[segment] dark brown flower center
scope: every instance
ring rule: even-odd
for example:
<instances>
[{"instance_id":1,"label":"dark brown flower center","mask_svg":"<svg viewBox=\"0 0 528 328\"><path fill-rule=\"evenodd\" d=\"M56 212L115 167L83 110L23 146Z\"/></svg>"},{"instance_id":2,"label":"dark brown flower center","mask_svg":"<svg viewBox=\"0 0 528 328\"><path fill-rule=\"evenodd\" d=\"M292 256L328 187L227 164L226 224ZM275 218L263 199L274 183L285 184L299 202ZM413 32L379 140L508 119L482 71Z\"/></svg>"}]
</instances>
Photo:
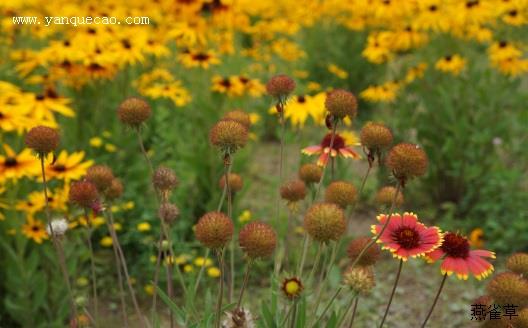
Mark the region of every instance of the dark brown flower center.
<instances>
[{"instance_id":1,"label":"dark brown flower center","mask_svg":"<svg viewBox=\"0 0 528 328\"><path fill-rule=\"evenodd\" d=\"M126 49L131 49L132 47L132 46L129 40L124 39L122 40L121 41L122 46Z\"/></svg>"},{"instance_id":2,"label":"dark brown flower center","mask_svg":"<svg viewBox=\"0 0 528 328\"><path fill-rule=\"evenodd\" d=\"M7 157L5 160L4 165L7 167L13 167L17 166L18 163L16 158L14 157Z\"/></svg>"},{"instance_id":3,"label":"dark brown flower center","mask_svg":"<svg viewBox=\"0 0 528 328\"><path fill-rule=\"evenodd\" d=\"M225 86L223 87L229 88L231 85L230 79L228 78L224 78L220 83L220 85Z\"/></svg>"},{"instance_id":4,"label":"dark brown flower center","mask_svg":"<svg viewBox=\"0 0 528 328\"><path fill-rule=\"evenodd\" d=\"M45 96L43 94L39 94L35 96L35 99L39 101L41 101L45 99Z\"/></svg>"},{"instance_id":5,"label":"dark brown flower center","mask_svg":"<svg viewBox=\"0 0 528 328\"><path fill-rule=\"evenodd\" d=\"M345 139L338 134L336 134L333 141L332 148L332 149L336 150L340 150L340 149L345 147ZM330 133L323 138L321 145L324 148L329 148L332 141L332 134Z\"/></svg>"},{"instance_id":6,"label":"dark brown flower center","mask_svg":"<svg viewBox=\"0 0 528 328\"><path fill-rule=\"evenodd\" d=\"M452 56L450 55L448 55L444 57L445 60L449 62L450 61L452 60Z\"/></svg>"},{"instance_id":7,"label":"dark brown flower center","mask_svg":"<svg viewBox=\"0 0 528 328\"><path fill-rule=\"evenodd\" d=\"M197 53L192 56L193 59L197 61L206 61L211 57L206 53Z\"/></svg>"},{"instance_id":8,"label":"dark brown flower center","mask_svg":"<svg viewBox=\"0 0 528 328\"><path fill-rule=\"evenodd\" d=\"M449 257L462 258L468 258L470 248L468 240L464 237L458 234L454 233L448 233L444 235L444 241L441 248Z\"/></svg>"},{"instance_id":9,"label":"dark brown flower center","mask_svg":"<svg viewBox=\"0 0 528 328\"><path fill-rule=\"evenodd\" d=\"M66 167L65 166L61 164L56 164L58 165L54 165L53 164L52 169L57 172L62 172L66 171Z\"/></svg>"},{"instance_id":10,"label":"dark brown flower center","mask_svg":"<svg viewBox=\"0 0 528 328\"><path fill-rule=\"evenodd\" d=\"M305 103L306 101L305 97L304 95L300 95L297 97L297 101L300 103Z\"/></svg>"},{"instance_id":11,"label":"dark brown flower center","mask_svg":"<svg viewBox=\"0 0 528 328\"><path fill-rule=\"evenodd\" d=\"M467 8L471 8L478 5L479 4L479 0L471 0L466 2L466 6Z\"/></svg>"},{"instance_id":12,"label":"dark brown flower center","mask_svg":"<svg viewBox=\"0 0 528 328\"><path fill-rule=\"evenodd\" d=\"M407 249L411 249L415 248L419 245L420 241L420 235L415 229L407 227L401 227L392 233L393 238L402 248Z\"/></svg>"},{"instance_id":13,"label":"dark brown flower center","mask_svg":"<svg viewBox=\"0 0 528 328\"><path fill-rule=\"evenodd\" d=\"M518 11L514 9L515 10L511 10L508 14L513 17L517 16L518 12Z\"/></svg>"},{"instance_id":14,"label":"dark brown flower center","mask_svg":"<svg viewBox=\"0 0 528 328\"><path fill-rule=\"evenodd\" d=\"M241 76L240 75L239 79L241 83L246 84L250 81L249 80L247 77Z\"/></svg>"},{"instance_id":15,"label":"dark brown flower center","mask_svg":"<svg viewBox=\"0 0 528 328\"><path fill-rule=\"evenodd\" d=\"M438 7L436 5L432 5L428 8L429 10L429 11L433 12L437 11Z\"/></svg>"},{"instance_id":16,"label":"dark brown flower center","mask_svg":"<svg viewBox=\"0 0 528 328\"><path fill-rule=\"evenodd\" d=\"M36 232L35 233L40 231L40 230L39 226L35 225L31 226L31 228L32 232Z\"/></svg>"}]
</instances>

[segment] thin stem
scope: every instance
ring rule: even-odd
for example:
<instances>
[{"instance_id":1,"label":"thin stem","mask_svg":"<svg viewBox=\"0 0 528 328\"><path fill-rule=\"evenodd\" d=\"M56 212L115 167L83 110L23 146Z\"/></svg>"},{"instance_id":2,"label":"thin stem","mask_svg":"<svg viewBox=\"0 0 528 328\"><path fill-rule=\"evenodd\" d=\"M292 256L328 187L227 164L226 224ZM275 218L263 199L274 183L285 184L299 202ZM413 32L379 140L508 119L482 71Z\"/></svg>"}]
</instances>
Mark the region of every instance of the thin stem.
<instances>
[{"instance_id":1,"label":"thin stem","mask_svg":"<svg viewBox=\"0 0 528 328\"><path fill-rule=\"evenodd\" d=\"M338 323L336 327L342 327L342 324L345 320L348 315L349 311L353 308L354 304L358 297L358 295L357 293L353 293L352 297L350 299L349 303L346 307L346 308L345 312L341 315L338 321Z\"/></svg>"},{"instance_id":2,"label":"thin stem","mask_svg":"<svg viewBox=\"0 0 528 328\"><path fill-rule=\"evenodd\" d=\"M193 289L195 296L196 294L202 277L205 270L206 264L207 258L208 260L210 250L207 248L204 256L204 260L202 264L196 281Z\"/></svg>"},{"instance_id":3,"label":"thin stem","mask_svg":"<svg viewBox=\"0 0 528 328\"><path fill-rule=\"evenodd\" d=\"M319 265L321 255L324 244L323 243L319 243L316 255L312 269L308 277L308 280L306 281L312 281L314 273L315 273Z\"/></svg>"},{"instance_id":4,"label":"thin stem","mask_svg":"<svg viewBox=\"0 0 528 328\"><path fill-rule=\"evenodd\" d=\"M219 259L219 263L221 272L220 282L220 286L218 294L217 302L216 315L216 322L215 326L216 328L220 328L221 314L222 302L223 298L224 280L224 253L225 253L224 249L221 249L218 253L217 255Z\"/></svg>"},{"instance_id":5,"label":"thin stem","mask_svg":"<svg viewBox=\"0 0 528 328\"><path fill-rule=\"evenodd\" d=\"M224 184L224 186L222 194L220 199L219 204L217 208L217 212L218 212L222 209L223 203L226 197L227 193L227 184ZM228 176L231 172L231 171L233 164L233 156L231 156L230 161L231 161L231 165L229 165L229 167Z\"/></svg>"},{"instance_id":6,"label":"thin stem","mask_svg":"<svg viewBox=\"0 0 528 328\"><path fill-rule=\"evenodd\" d=\"M403 260L400 260L398 271L396 277L392 291L382 320L380 326L380 328L382 328L388 315L389 310L394 296L396 291L399 280L403 265Z\"/></svg>"},{"instance_id":7,"label":"thin stem","mask_svg":"<svg viewBox=\"0 0 528 328\"><path fill-rule=\"evenodd\" d=\"M232 219L232 209L233 205L232 200L232 196L233 196L229 182L229 173L231 169L231 155L224 165L225 176L224 181L225 179L225 184L227 196L227 216ZM229 281L228 286L229 284L228 295L228 302L232 301L234 290L234 275L235 277L234 268L234 240L231 240L229 244L229 250L230 254L229 259L230 264L229 275Z\"/></svg>"},{"instance_id":8,"label":"thin stem","mask_svg":"<svg viewBox=\"0 0 528 328\"><path fill-rule=\"evenodd\" d=\"M113 250L117 276L118 280L119 294L121 306L121 310L125 327L129 327L128 321L127 310L125 298L125 292L123 286L123 281L121 263L119 253L117 249L117 242L112 232L113 228L111 224L107 221L107 227L110 232L112 240L112 246Z\"/></svg>"},{"instance_id":9,"label":"thin stem","mask_svg":"<svg viewBox=\"0 0 528 328\"><path fill-rule=\"evenodd\" d=\"M289 321L291 321L290 328L294 328L296 324L297 314L297 307L298 309L297 300L294 305L294 308L291 320Z\"/></svg>"},{"instance_id":10,"label":"thin stem","mask_svg":"<svg viewBox=\"0 0 528 328\"><path fill-rule=\"evenodd\" d=\"M115 230L114 225L114 221L113 214L111 211L109 212L110 226L111 227L110 231L113 236L111 237L114 239L121 263L121 265L129 291L130 297L131 297L136 314L144 323L144 327L148 327L148 323L143 315L141 311L136 297L134 288L133 288L128 269L125 256Z\"/></svg>"},{"instance_id":11,"label":"thin stem","mask_svg":"<svg viewBox=\"0 0 528 328\"><path fill-rule=\"evenodd\" d=\"M389 211L389 217L386 221L379 234L377 234L375 238L371 239L371 241L363 248L354 261L351 266L351 268L355 267L355 266L362 257L367 250L375 243L377 242L386 229L392 217L392 213L394 209L397 197L401 189L401 184L399 183L398 182L397 186Z\"/></svg>"},{"instance_id":12,"label":"thin stem","mask_svg":"<svg viewBox=\"0 0 528 328\"><path fill-rule=\"evenodd\" d=\"M426 325L436 305L440 295L446 282L447 274L444 274L441 284L438 290L433 303L427 315L427 316L422 325L421 328L424 328Z\"/></svg>"},{"instance_id":13,"label":"thin stem","mask_svg":"<svg viewBox=\"0 0 528 328\"><path fill-rule=\"evenodd\" d=\"M154 168L152 163L144 146L143 139L142 137L139 129L136 129L136 133L138 138L138 142L140 147L140 149L148 165L149 170L151 175L152 176L154 172Z\"/></svg>"},{"instance_id":14,"label":"thin stem","mask_svg":"<svg viewBox=\"0 0 528 328\"><path fill-rule=\"evenodd\" d=\"M357 308L359 300L359 298L358 296L355 300L353 310L352 315L348 328L352 328L355 319L356 311L357 313Z\"/></svg>"},{"instance_id":15,"label":"thin stem","mask_svg":"<svg viewBox=\"0 0 528 328\"><path fill-rule=\"evenodd\" d=\"M309 243L308 236L308 235L305 231L305 235L303 241L303 247L300 264L299 265L297 274L300 278L301 277L304 266L305 261L307 253Z\"/></svg>"},{"instance_id":16,"label":"thin stem","mask_svg":"<svg viewBox=\"0 0 528 328\"><path fill-rule=\"evenodd\" d=\"M336 257L337 247L338 243L336 242L335 242L332 248L331 255L328 261L321 271L318 283L318 290L316 300L316 304L313 311L317 311L318 308L321 300L322 292L323 289L326 283L328 275L329 275Z\"/></svg>"},{"instance_id":17,"label":"thin stem","mask_svg":"<svg viewBox=\"0 0 528 328\"><path fill-rule=\"evenodd\" d=\"M276 229L281 235L279 239L279 242L283 240L283 238L280 227L280 212L281 206L280 202L281 198L280 193L280 186L282 182L283 176L283 167L284 149L285 127L284 108L283 104L279 102L279 106L281 106L282 110L280 114L281 133L280 142L280 147L279 170L279 187L277 191L276 204L276 212L275 225ZM274 269L275 276L277 276L280 269L280 266L282 261L281 256L275 256L275 260Z\"/></svg>"},{"instance_id":18,"label":"thin stem","mask_svg":"<svg viewBox=\"0 0 528 328\"><path fill-rule=\"evenodd\" d=\"M294 308L296 307L296 301L294 301L290 306L280 326L281 327L285 327L288 319L292 313Z\"/></svg>"},{"instance_id":19,"label":"thin stem","mask_svg":"<svg viewBox=\"0 0 528 328\"><path fill-rule=\"evenodd\" d=\"M342 291L343 287L341 285L334 294L321 314L314 323L311 327L315 327L318 323L325 315L326 313L341 291Z\"/></svg>"},{"instance_id":20,"label":"thin stem","mask_svg":"<svg viewBox=\"0 0 528 328\"><path fill-rule=\"evenodd\" d=\"M47 183L45 171L44 158L45 158L44 154L40 154L41 173L43 182L44 195L45 201L45 211L47 220L47 224L50 230L52 242L56 251L59 265L63 278L67 287L69 297L71 314L74 316L74 322L77 323L78 317L77 310L74 299L70 280L69 275L67 268L65 256L60 239L56 238L51 221L51 212L49 204L49 200L47 188Z\"/></svg>"},{"instance_id":21,"label":"thin stem","mask_svg":"<svg viewBox=\"0 0 528 328\"><path fill-rule=\"evenodd\" d=\"M157 246L158 244L158 251L155 269L153 285L154 287L151 311L152 316L154 316L156 310L157 298L156 286L158 286L159 276L159 271L161 263L162 252L162 248L161 246L163 239L163 235L164 234L160 233L160 237Z\"/></svg>"},{"instance_id":22,"label":"thin stem","mask_svg":"<svg viewBox=\"0 0 528 328\"><path fill-rule=\"evenodd\" d=\"M89 248L90 256L91 280L92 280L93 302L95 315L94 315L96 322L99 318L98 313L98 302L97 281L95 267L95 260L92 241L91 242L93 230L91 223L91 219L89 217L88 211L85 207L85 216L88 227L87 236L86 235L87 243Z\"/></svg>"},{"instance_id":23,"label":"thin stem","mask_svg":"<svg viewBox=\"0 0 528 328\"><path fill-rule=\"evenodd\" d=\"M246 270L244 278L242 287L241 288L240 293L237 304L236 309L239 311L242 300L245 289L246 289L249 278L250 270L252 262L252 260L249 260L246 267Z\"/></svg>"},{"instance_id":24,"label":"thin stem","mask_svg":"<svg viewBox=\"0 0 528 328\"><path fill-rule=\"evenodd\" d=\"M173 287L172 280L173 276L172 271L172 261L169 261L169 262L166 267L166 273L168 278L167 280L167 284L168 298L172 300L174 295L173 294ZM174 326L174 320L173 311L169 311L169 317L170 327L173 328Z\"/></svg>"}]
</instances>

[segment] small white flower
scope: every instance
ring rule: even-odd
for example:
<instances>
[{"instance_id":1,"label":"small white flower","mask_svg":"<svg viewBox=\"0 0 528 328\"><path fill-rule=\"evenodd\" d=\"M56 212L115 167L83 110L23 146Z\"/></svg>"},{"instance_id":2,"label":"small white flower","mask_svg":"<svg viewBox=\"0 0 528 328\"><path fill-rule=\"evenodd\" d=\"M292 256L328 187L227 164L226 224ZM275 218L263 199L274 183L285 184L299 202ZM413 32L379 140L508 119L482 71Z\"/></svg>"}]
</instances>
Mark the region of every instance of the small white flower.
<instances>
[{"instance_id":1,"label":"small white flower","mask_svg":"<svg viewBox=\"0 0 528 328\"><path fill-rule=\"evenodd\" d=\"M494 140L492 141L495 146L498 146L502 144L502 139L500 137L496 137L492 139Z\"/></svg>"},{"instance_id":2,"label":"small white flower","mask_svg":"<svg viewBox=\"0 0 528 328\"><path fill-rule=\"evenodd\" d=\"M66 219L62 218L58 219L53 219L50 223L50 224L46 226L46 230L49 235L51 235L51 230L52 230L54 235L58 237L63 236L68 228L68 223ZM51 227L52 229L50 229L50 225Z\"/></svg>"}]
</instances>

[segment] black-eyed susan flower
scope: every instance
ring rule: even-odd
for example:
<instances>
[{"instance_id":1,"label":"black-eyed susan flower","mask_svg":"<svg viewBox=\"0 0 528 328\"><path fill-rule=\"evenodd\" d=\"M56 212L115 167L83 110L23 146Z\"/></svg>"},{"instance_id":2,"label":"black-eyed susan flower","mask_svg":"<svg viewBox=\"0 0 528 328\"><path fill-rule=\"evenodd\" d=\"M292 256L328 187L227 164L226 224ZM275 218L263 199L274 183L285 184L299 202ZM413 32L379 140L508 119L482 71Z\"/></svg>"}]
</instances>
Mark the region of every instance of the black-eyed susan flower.
<instances>
[{"instance_id":1,"label":"black-eyed susan flower","mask_svg":"<svg viewBox=\"0 0 528 328\"><path fill-rule=\"evenodd\" d=\"M298 298L303 290L305 288L304 287L300 279L296 277L292 277L290 278L285 278L282 283L281 289L284 295L288 298L292 300Z\"/></svg>"},{"instance_id":2,"label":"black-eyed susan flower","mask_svg":"<svg viewBox=\"0 0 528 328\"><path fill-rule=\"evenodd\" d=\"M182 65L188 68L197 68L208 69L212 65L217 65L221 63L214 51L210 50L198 51L200 50L188 50L182 52L178 57L178 59Z\"/></svg>"},{"instance_id":3,"label":"black-eyed susan flower","mask_svg":"<svg viewBox=\"0 0 528 328\"><path fill-rule=\"evenodd\" d=\"M32 151L29 149L23 149L20 153L16 153L8 144L4 144L4 155L0 155L0 181L11 180L15 181L21 178L35 176L39 174L40 170L40 165L38 160L32 155Z\"/></svg>"},{"instance_id":4,"label":"black-eyed susan flower","mask_svg":"<svg viewBox=\"0 0 528 328\"><path fill-rule=\"evenodd\" d=\"M465 67L467 61L458 54L453 55L447 55L438 60L435 64L435 68L440 71L453 74L453 75L458 76L462 71Z\"/></svg>"},{"instance_id":5,"label":"black-eyed susan flower","mask_svg":"<svg viewBox=\"0 0 528 328\"><path fill-rule=\"evenodd\" d=\"M322 140L320 145L315 145L307 147L302 149L302 153L308 155L320 155L317 162L318 166L325 166L327 163L330 157L335 157L340 156L346 158L359 159L360 155L352 148L346 144L345 139L338 133L336 133L333 142L332 149L330 149L330 144L332 140L332 134L328 133Z\"/></svg>"},{"instance_id":6,"label":"black-eyed susan flower","mask_svg":"<svg viewBox=\"0 0 528 328\"><path fill-rule=\"evenodd\" d=\"M379 102L390 103L395 101L401 88L401 83L395 81L391 81L378 85L373 85L364 90L360 93L360 97L365 100L369 102Z\"/></svg>"},{"instance_id":7,"label":"black-eyed susan flower","mask_svg":"<svg viewBox=\"0 0 528 328\"><path fill-rule=\"evenodd\" d=\"M390 251L395 258L406 261L410 258L414 258L426 255L441 246L442 242L442 235L438 227L428 227L418 221L418 217L413 213L406 213L402 215L394 213L390 217L385 214L378 215L377 219L380 224L372 225L371 230L374 235L379 235L382 230L384 225L389 221L385 230L376 242L381 243L381 248Z\"/></svg>"},{"instance_id":8,"label":"black-eyed susan flower","mask_svg":"<svg viewBox=\"0 0 528 328\"><path fill-rule=\"evenodd\" d=\"M34 217L29 216L26 221L26 222L22 227L22 234L29 239L33 240L35 243L40 244L45 240L49 238L45 228L45 224L41 221L33 218Z\"/></svg>"},{"instance_id":9,"label":"black-eyed susan flower","mask_svg":"<svg viewBox=\"0 0 528 328\"><path fill-rule=\"evenodd\" d=\"M63 180L67 182L74 180L78 180L86 174L88 168L93 164L93 160L83 161L85 154L83 151L69 154L64 150L59 153L60 154L56 157L55 162L51 163L51 161L46 165L45 170L47 179L54 179Z\"/></svg>"},{"instance_id":10,"label":"black-eyed susan flower","mask_svg":"<svg viewBox=\"0 0 528 328\"><path fill-rule=\"evenodd\" d=\"M455 274L460 279L467 280L470 274L479 280L488 276L492 273L495 267L483 258L496 258L493 252L485 250L472 250L467 238L457 233L448 232L444 234L444 239L440 247L432 252L425 255L429 262L434 262L438 260L442 260L441 269L442 274L450 275Z\"/></svg>"}]
</instances>

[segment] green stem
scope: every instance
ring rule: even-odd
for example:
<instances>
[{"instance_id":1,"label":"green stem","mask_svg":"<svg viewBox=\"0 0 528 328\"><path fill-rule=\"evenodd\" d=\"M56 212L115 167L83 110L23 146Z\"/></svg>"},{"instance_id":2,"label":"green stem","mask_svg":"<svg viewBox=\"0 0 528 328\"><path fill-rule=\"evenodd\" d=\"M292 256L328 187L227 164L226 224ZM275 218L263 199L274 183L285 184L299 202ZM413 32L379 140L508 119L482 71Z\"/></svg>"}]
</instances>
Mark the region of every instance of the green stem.
<instances>
[{"instance_id":1,"label":"green stem","mask_svg":"<svg viewBox=\"0 0 528 328\"><path fill-rule=\"evenodd\" d=\"M392 303L393 298L395 294L399 280L403 265L403 259L400 261L398 270L394 284L385 312L382 320L380 326L380 328L382 328L388 315L389 310Z\"/></svg>"},{"instance_id":2,"label":"green stem","mask_svg":"<svg viewBox=\"0 0 528 328\"><path fill-rule=\"evenodd\" d=\"M252 262L251 258L247 263L246 270L242 286L240 292L236 308L238 311L240 308L240 307L243 297L245 289L246 289L249 278L250 270Z\"/></svg>"},{"instance_id":3,"label":"green stem","mask_svg":"<svg viewBox=\"0 0 528 328\"><path fill-rule=\"evenodd\" d=\"M355 302L358 298L358 294L354 292L347 306L345 311L340 318L336 327L342 327L342 324L345 320L349 312L353 307Z\"/></svg>"},{"instance_id":4,"label":"green stem","mask_svg":"<svg viewBox=\"0 0 528 328\"><path fill-rule=\"evenodd\" d=\"M220 285L217 299L216 318L215 328L220 328L221 316L222 303L224 290L224 255L225 251L226 250L223 249L219 250L217 255L219 259L220 271L221 269Z\"/></svg>"},{"instance_id":5,"label":"green stem","mask_svg":"<svg viewBox=\"0 0 528 328\"><path fill-rule=\"evenodd\" d=\"M112 240L112 245L114 256L116 271L118 280L119 294L121 306L121 310L125 327L129 326L127 313L127 309L125 299L125 294L123 286L122 267L121 269L120 258L119 253L116 246L117 242L112 232L113 228L107 220L107 227L110 232Z\"/></svg>"},{"instance_id":6,"label":"green stem","mask_svg":"<svg viewBox=\"0 0 528 328\"><path fill-rule=\"evenodd\" d=\"M296 306L296 301L294 301L290 306L280 326L281 327L285 327L289 317L295 311L293 311Z\"/></svg>"},{"instance_id":7,"label":"green stem","mask_svg":"<svg viewBox=\"0 0 528 328\"><path fill-rule=\"evenodd\" d=\"M318 323L325 315L328 310L339 294L342 291L343 287L339 287L330 300L319 317L317 319L311 327L315 327Z\"/></svg>"},{"instance_id":8,"label":"green stem","mask_svg":"<svg viewBox=\"0 0 528 328\"><path fill-rule=\"evenodd\" d=\"M356 311L357 313L357 308L359 300L359 298L358 296L355 300L353 310L352 315L348 328L352 328L355 319Z\"/></svg>"},{"instance_id":9,"label":"green stem","mask_svg":"<svg viewBox=\"0 0 528 328\"><path fill-rule=\"evenodd\" d=\"M280 229L280 210L281 206L280 202L281 198L280 193L280 186L282 182L283 176L283 166L284 148L285 126L286 126L284 116L284 107L281 103L280 105L282 108L280 115L281 132L280 143L279 173L279 187L277 192L276 203L276 212L275 225L276 229L281 235L279 239L279 243L282 243L283 238L283 234L281 233L282 229ZM276 277L280 269L281 264L282 260L281 256L275 256L274 273Z\"/></svg>"},{"instance_id":10,"label":"green stem","mask_svg":"<svg viewBox=\"0 0 528 328\"><path fill-rule=\"evenodd\" d=\"M425 328L426 325L436 305L440 295L446 282L447 274L444 274L441 284L438 290L433 303L427 315L427 316L422 325L421 328Z\"/></svg>"},{"instance_id":11,"label":"green stem","mask_svg":"<svg viewBox=\"0 0 528 328\"><path fill-rule=\"evenodd\" d=\"M202 277L205 270L206 264L206 262L209 256L210 249L208 248L207 248L204 256L204 260L202 264L196 281L193 289L195 296L196 294Z\"/></svg>"},{"instance_id":12,"label":"green stem","mask_svg":"<svg viewBox=\"0 0 528 328\"><path fill-rule=\"evenodd\" d=\"M93 248L92 240L93 229L91 224L91 220L89 217L88 211L85 207L85 216L88 227L87 234L86 238L89 249L90 257L91 279L92 283L93 301L94 309L94 317L96 321L96 327L98 324L97 322L99 318L98 311L98 301L97 280L95 266L95 260Z\"/></svg>"},{"instance_id":13,"label":"green stem","mask_svg":"<svg viewBox=\"0 0 528 328\"><path fill-rule=\"evenodd\" d=\"M319 243L316 255L312 269L308 277L308 282L311 282L316 271L319 265L320 259L324 244L323 243Z\"/></svg>"},{"instance_id":14,"label":"green stem","mask_svg":"<svg viewBox=\"0 0 528 328\"><path fill-rule=\"evenodd\" d=\"M303 241L303 248L301 258L301 260L299 264L297 275L300 277L302 276L303 268L304 270L304 265L307 253L309 242L308 235L305 231L304 235L305 234Z\"/></svg>"}]
</instances>

